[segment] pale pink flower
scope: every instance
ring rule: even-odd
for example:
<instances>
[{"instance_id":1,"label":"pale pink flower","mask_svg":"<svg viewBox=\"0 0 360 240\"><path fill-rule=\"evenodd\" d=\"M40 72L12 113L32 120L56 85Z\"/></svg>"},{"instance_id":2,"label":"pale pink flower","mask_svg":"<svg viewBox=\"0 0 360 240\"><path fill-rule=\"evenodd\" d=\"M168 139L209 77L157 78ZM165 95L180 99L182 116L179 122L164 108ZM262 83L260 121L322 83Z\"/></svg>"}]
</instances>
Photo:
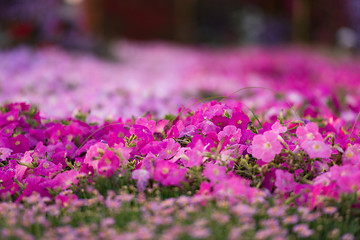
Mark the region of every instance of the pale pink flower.
<instances>
[{"instance_id":1,"label":"pale pink flower","mask_svg":"<svg viewBox=\"0 0 360 240\"><path fill-rule=\"evenodd\" d=\"M272 127L271 126L273 132L278 133L278 134L283 133L287 131L287 127L283 126L278 122L277 122L273 124Z\"/></svg>"},{"instance_id":2,"label":"pale pink flower","mask_svg":"<svg viewBox=\"0 0 360 240\"><path fill-rule=\"evenodd\" d=\"M278 134L272 131L268 131L263 134L254 136L252 143L252 155L257 158L260 159L265 162L269 162L274 159L275 155L280 153L283 147L277 137L279 135Z\"/></svg>"},{"instance_id":3,"label":"pale pink flower","mask_svg":"<svg viewBox=\"0 0 360 240\"><path fill-rule=\"evenodd\" d=\"M309 154L310 158L329 158L331 155L332 149L331 151L331 146L328 145L321 141L316 141L307 141L302 143L302 146L306 152L307 153Z\"/></svg>"},{"instance_id":4,"label":"pale pink flower","mask_svg":"<svg viewBox=\"0 0 360 240\"><path fill-rule=\"evenodd\" d=\"M303 142L310 141L323 141L323 139L319 131L317 124L312 122L310 123L309 123L305 126L299 126L296 131L296 135L298 136L300 146L303 147L302 144Z\"/></svg>"},{"instance_id":5,"label":"pale pink flower","mask_svg":"<svg viewBox=\"0 0 360 240\"><path fill-rule=\"evenodd\" d=\"M360 154L359 150L360 148L360 144L355 144L354 146L350 145L346 150L342 156L342 160L343 164L354 164L359 163L360 159Z\"/></svg>"},{"instance_id":6,"label":"pale pink flower","mask_svg":"<svg viewBox=\"0 0 360 240\"><path fill-rule=\"evenodd\" d=\"M215 165L211 163L207 163L203 172L203 175L207 178L213 183L216 183L221 181L227 178L226 171L226 167L220 166Z\"/></svg>"},{"instance_id":7,"label":"pale pink flower","mask_svg":"<svg viewBox=\"0 0 360 240\"><path fill-rule=\"evenodd\" d=\"M8 148L0 148L0 159L1 161L5 161L11 154L13 151L12 149Z\"/></svg>"},{"instance_id":8,"label":"pale pink flower","mask_svg":"<svg viewBox=\"0 0 360 240\"><path fill-rule=\"evenodd\" d=\"M230 145L232 145L238 143L240 140L242 135L241 133L241 129L239 129L232 125L227 125L229 126L225 126L223 130L218 133L218 140L221 141L224 139L225 141L227 140Z\"/></svg>"}]
</instances>

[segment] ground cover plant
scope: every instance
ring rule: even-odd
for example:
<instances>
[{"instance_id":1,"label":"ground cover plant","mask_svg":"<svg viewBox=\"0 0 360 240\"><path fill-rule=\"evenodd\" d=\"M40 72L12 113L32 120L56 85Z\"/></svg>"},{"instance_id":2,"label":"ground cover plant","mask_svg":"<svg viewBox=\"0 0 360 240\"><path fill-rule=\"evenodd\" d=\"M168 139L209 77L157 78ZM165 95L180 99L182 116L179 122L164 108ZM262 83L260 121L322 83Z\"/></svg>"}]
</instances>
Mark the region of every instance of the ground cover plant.
<instances>
[{"instance_id":1,"label":"ground cover plant","mask_svg":"<svg viewBox=\"0 0 360 240\"><path fill-rule=\"evenodd\" d=\"M187 50L197 57L197 66L182 66L180 72L174 66L164 78L170 78L171 72L192 78L192 82L185 80L183 86L177 81L178 91L168 92L148 98L139 96L139 91L126 90L132 101L137 96L142 100L125 108L133 107L132 117L120 113L127 102L118 102L111 118L100 114L102 110L110 108L114 99L124 99L124 92L104 96L97 116L81 108L71 114L66 104L57 109L60 116L51 115L49 107L42 115L43 103L38 106L22 102L4 103L0 109L0 235L4 239L356 239L360 237L359 210L360 165L360 135L356 117L359 110L358 83L360 75L354 63L334 63L324 57L313 58L310 65L299 53L284 52L276 57L266 52L254 52L258 59L252 61L235 51L210 54ZM68 86L69 93L62 88L54 88L55 75L61 79L70 71L60 71L50 67L48 81L39 90L29 88L34 82L21 86L16 80L7 86L16 94L22 92L30 98L41 100L49 96L71 98L80 101L79 88L60 81L59 86ZM22 77L32 79L39 76L44 63L22 63L28 70L19 70L20 60L10 63L2 74L5 79ZM110 64L82 58L78 60L84 67ZM187 105L182 102L190 91L202 100ZM241 87L250 79L254 83L261 81L266 87ZM65 53L49 52L53 59L71 59ZM174 50L159 48L157 52L162 58ZM90 82L100 84L101 78L87 73ZM118 71L113 65L106 76L113 78ZM148 66L136 71L148 73L158 68ZM2 55L12 59L20 53L9 52ZM204 84L201 74L208 74L210 84ZM231 84L224 87L221 81L231 78ZM93 99L83 99L81 104L97 102ZM3 93L11 95L3 81ZM155 102L160 104L147 109L148 105ZM141 80L133 80L135 85L141 84ZM162 116L163 106L168 114ZM152 82L164 86L157 79ZM131 67L124 69L130 75ZM85 72L80 71L79 80ZM128 51L136 51L129 46ZM173 96L175 100L167 102ZM330 79L325 86L325 79Z\"/></svg>"}]
</instances>

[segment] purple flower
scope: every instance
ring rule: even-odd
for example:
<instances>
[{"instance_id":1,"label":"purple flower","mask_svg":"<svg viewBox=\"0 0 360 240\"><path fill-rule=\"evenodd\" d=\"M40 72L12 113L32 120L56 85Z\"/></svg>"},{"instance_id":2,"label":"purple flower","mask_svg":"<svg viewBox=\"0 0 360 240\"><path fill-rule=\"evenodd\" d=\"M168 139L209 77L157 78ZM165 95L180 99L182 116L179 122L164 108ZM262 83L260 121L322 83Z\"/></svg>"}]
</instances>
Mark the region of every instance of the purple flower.
<instances>
[{"instance_id":1,"label":"purple flower","mask_svg":"<svg viewBox=\"0 0 360 240\"><path fill-rule=\"evenodd\" d=\"M137 180L137 185L138 189L140 192L144 191L147 185L151 175L150 174L147 170L143 169L137 169L132 172L132 178Z\"/></svg>"}]
</instances>

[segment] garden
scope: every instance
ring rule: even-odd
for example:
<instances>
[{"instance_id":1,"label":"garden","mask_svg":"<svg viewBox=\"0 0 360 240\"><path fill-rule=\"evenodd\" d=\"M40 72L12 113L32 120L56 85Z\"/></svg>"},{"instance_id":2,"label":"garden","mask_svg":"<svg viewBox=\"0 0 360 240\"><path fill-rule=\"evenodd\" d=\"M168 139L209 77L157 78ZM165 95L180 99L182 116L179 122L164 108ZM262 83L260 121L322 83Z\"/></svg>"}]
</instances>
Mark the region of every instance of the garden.
<instances>
[{"instance_id":1,"label":"garden","mask_svg":"<svg viewBox=\"0 0 360 240\"><path fill-rule=\"evenodd\" d=\"M166 41L138 41L125 39L94 44L94 37L71 35L78 30L67 31L64 25L56 25L56 9L50 6L63 1L49 1L49 19L39 28L34 20L12 25L1 18L1 11L10 15L22 8L9 2L0 6L0 26L10 26L4 34L0 32L0 239L88 239L158 239L163 240L210 239L265 239L332 239L351 240L360 239L360 62L355 45L339 51L334 48L303 45L239 45L229 44L215 47L183 44ZM355 36L345 29L343 43L349 43ZM60 39L54 43L51 34L76 37ZM81 45L82 49L69 49L69 42ZM64 1L70 6L82 3L77 1ZM123 11L129 5L117 3L119 9ZM137 33L135 24L127 34ZM37 7L26 4L27 11ZM7 46L1 48L3 39Z\"/></svg>"}]
</instances>

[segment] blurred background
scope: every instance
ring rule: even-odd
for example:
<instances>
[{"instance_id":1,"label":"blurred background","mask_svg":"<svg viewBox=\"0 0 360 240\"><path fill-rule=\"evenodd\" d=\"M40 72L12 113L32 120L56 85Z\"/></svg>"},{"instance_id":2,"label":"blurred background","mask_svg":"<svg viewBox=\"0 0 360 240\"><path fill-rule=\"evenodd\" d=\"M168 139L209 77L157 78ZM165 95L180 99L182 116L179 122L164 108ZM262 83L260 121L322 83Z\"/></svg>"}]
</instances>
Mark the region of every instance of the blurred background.
<instances>
[{"instance_id":1,"label":"blurred background","mask_svg":"<svg viewBox=\"0 0 360 240\"><path fill-rule=\"evenodd\" d=\"M7 48L22 44L29 44L35 46L59 45L67 48L102 52L106 51L107 44L118 39L124 39L140 41L169 41L180 43L213 46L230 46L259 44L272 45L295 43L337 47L356 51L360 46L360 0L210 0L31 0L0 0L0 48Z\"/></svg>"},{"instance_id":2,"label":"blurred background","mask_svg":"<svg viewBox=\"0 0 360 240\"><path fill-rule=\"evenodd\" d=\"M205 97L226 96L241 99L243 103L259 112L264 108L270 117L276 117L283 105L282 98L297 107L300 114L315 116L329 107L338 115L349 120L355 119L360 109L360 57L360 0L0 0L0 103L23 101L38 105L46 116L68 116L83 112L102 119L118 116L140 116L147 112L160 116L177 111L179 107ZM233 91L249 87L263 88L237 92Z\"/></svg>"}]
</instances>

